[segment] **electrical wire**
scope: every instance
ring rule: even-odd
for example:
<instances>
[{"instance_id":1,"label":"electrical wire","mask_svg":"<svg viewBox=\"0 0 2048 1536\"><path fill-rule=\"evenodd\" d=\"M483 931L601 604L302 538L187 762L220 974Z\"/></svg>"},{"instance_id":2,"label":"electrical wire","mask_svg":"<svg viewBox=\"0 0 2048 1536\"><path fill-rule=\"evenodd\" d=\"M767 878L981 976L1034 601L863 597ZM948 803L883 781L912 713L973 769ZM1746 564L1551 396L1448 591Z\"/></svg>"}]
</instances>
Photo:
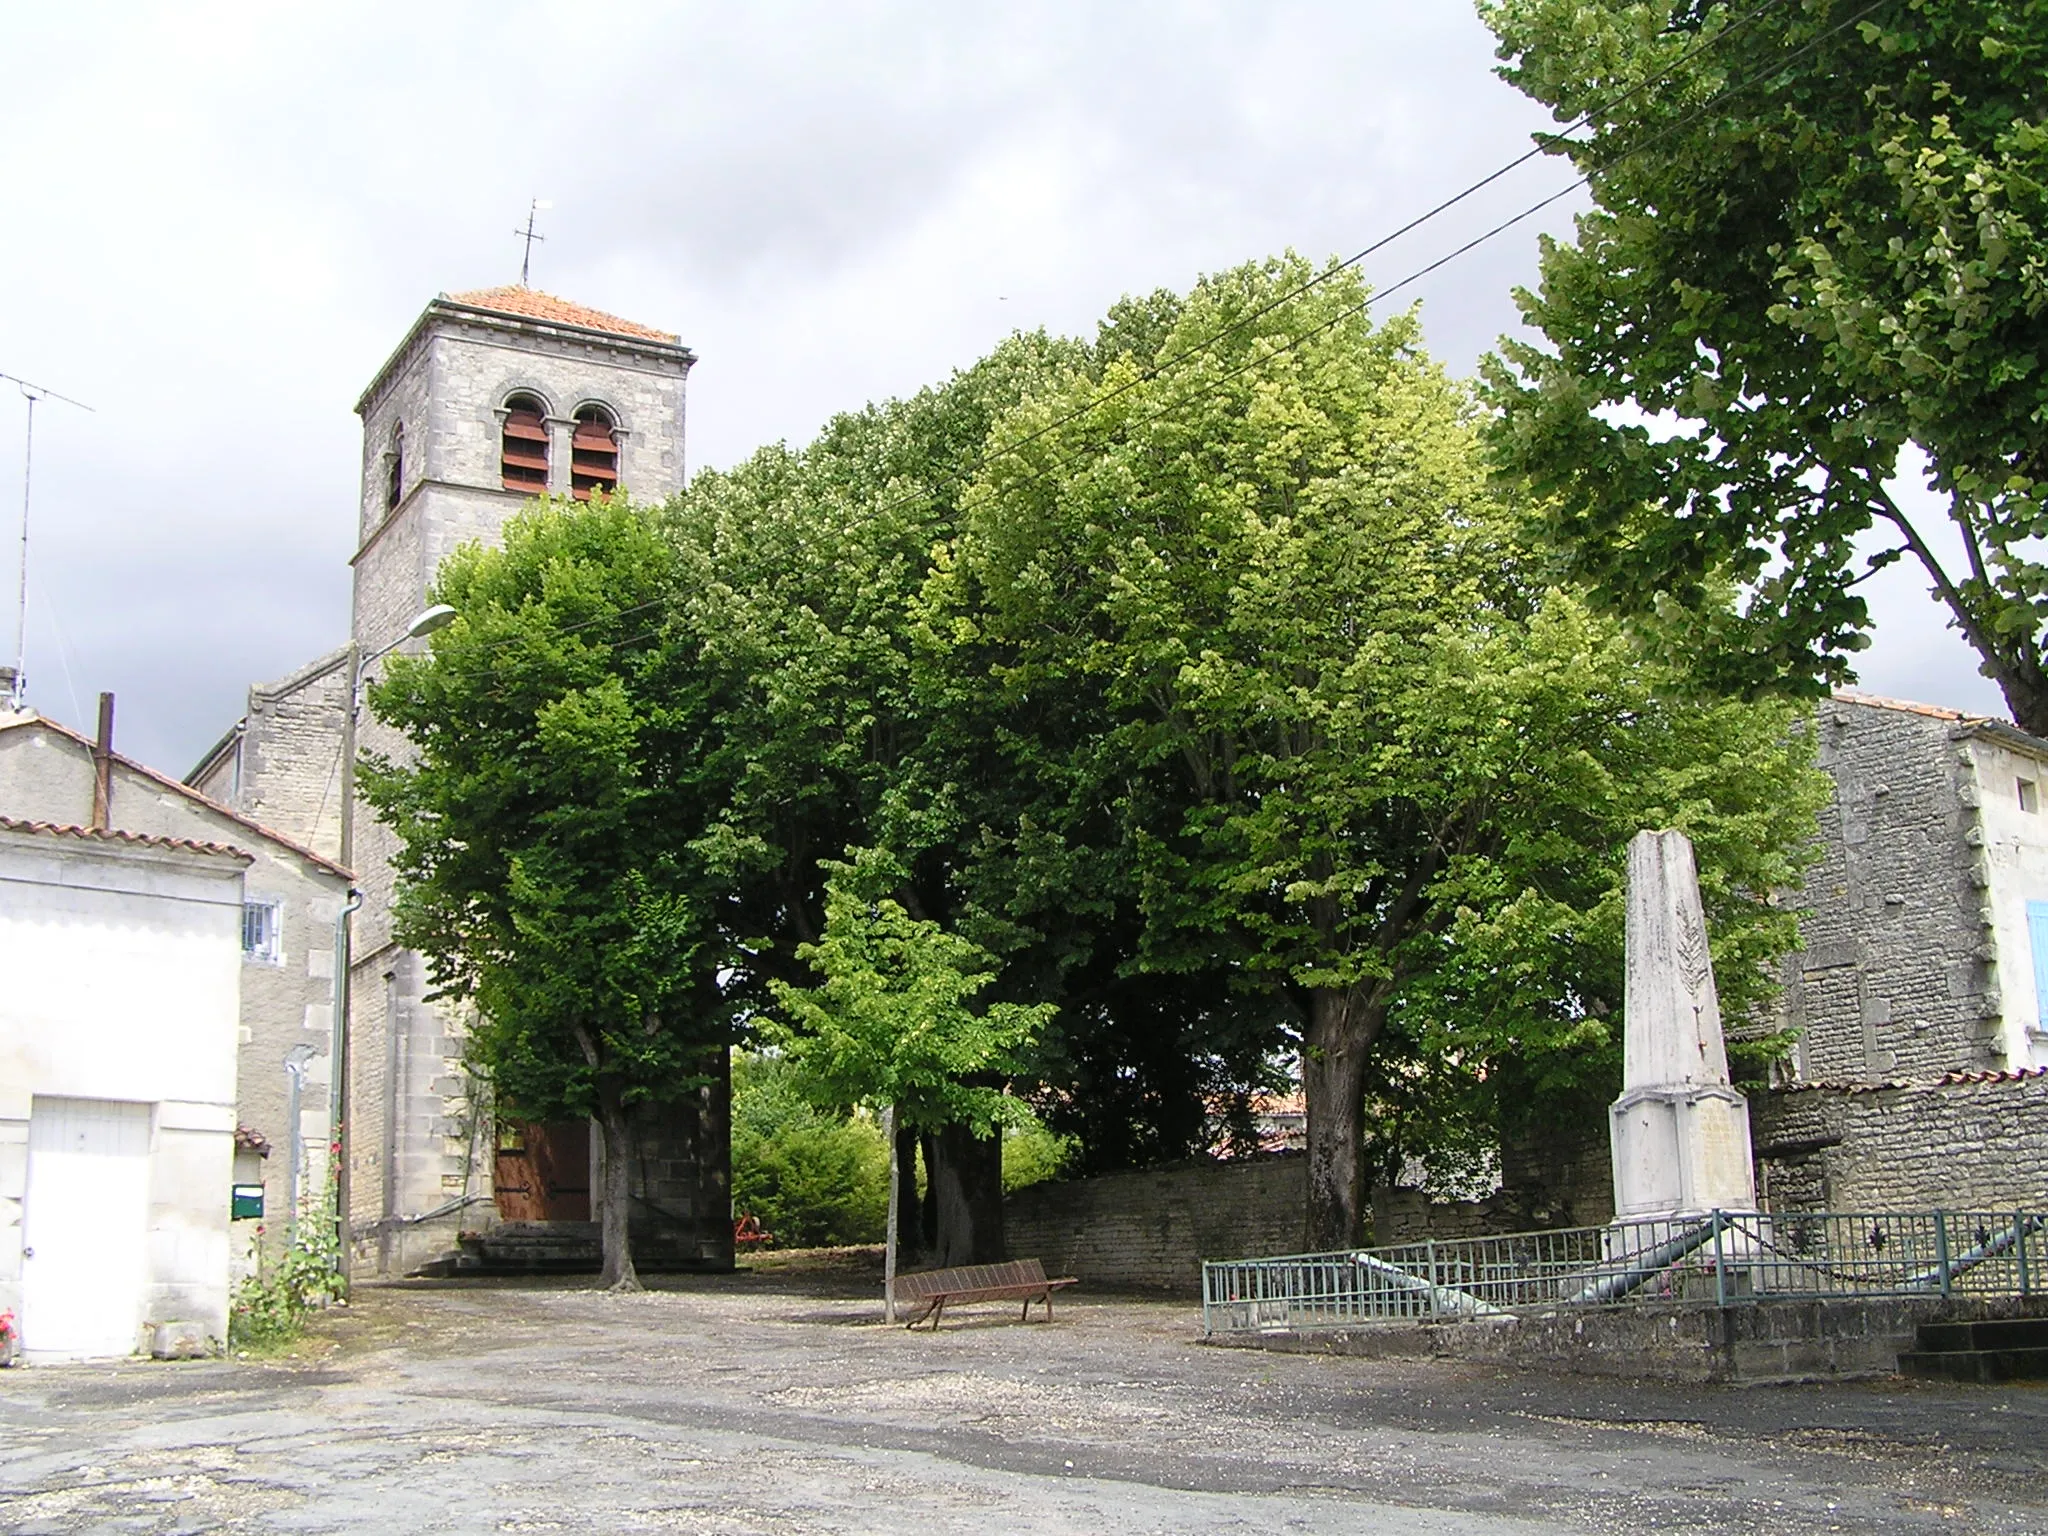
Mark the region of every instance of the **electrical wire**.
<instances>
[{"instance_id":1,"label":"electrical wire","mask_svg":"<svg viewBox=\"0 0 2048 1536\"><path fill-rule=\"evenodd\" d=\"M1381 300L1413 284L1589 184L1624 161L1661 143L1733 96L1772 75L1881 8L1888 0L1876 0L1779 59L1770 70L1761 71L1717 94L1661 131L1627 147L1606 163L1426 265L1294 337L1186 395L1178 396L1129 424L1144 426L1210 394L1227 382L1263 365L1368 310ZM1064 469L1083 457L1079 452L1057 459L1050 469ZM998 455L991 453L975 467L979 468ZM1028 478L1041 478L1027 470Z\"/></svg>"},{"instance_id":2,"label":"electrical wire","mask_svg":"<svg viewBox=\"0 0 2048 1536\"><path fill-rule=\"evenodd\" d=\"M999 458L1015 456L1024 448L1090 415L1112 401L1207 353L1218 343L1327 282L1531 160L1570 142L1569 135L1653 86L1671 78L1682 66L1790 0L1772 0L1684 51L1664 69L1584 113L1562 130L1342 261L1335 263L1256 309L1014 441L992 448L967 466L918 489L881 502L870 510L874 515L927 498L943 487L961 484ZM1307 343L1521 224L1631 158L1656 146L1721 104L1785 68L1883 7L1888 0L1876 0L1778 59L1770 66L1719 92L1669 126L1624 149L1606 163L1337 314L1186 395L1179 396L1136 420L1145 425L1200 399L1231 380ZM661 605L665 599L656 599L551 631L564 634ZM1050 468L1064 468L1082 455L1059 456ZM506 636L485 648L492 649L524 637Z\"/></svg>"}]
</instances>

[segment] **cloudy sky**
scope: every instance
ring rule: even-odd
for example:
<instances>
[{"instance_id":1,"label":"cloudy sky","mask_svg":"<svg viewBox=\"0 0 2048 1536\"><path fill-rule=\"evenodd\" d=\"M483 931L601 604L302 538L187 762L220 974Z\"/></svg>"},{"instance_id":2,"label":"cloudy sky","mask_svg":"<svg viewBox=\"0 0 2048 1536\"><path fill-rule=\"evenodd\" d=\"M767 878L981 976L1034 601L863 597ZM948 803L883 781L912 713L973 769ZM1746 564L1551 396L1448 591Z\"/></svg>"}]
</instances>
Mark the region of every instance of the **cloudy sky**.
<instances>
[{"instance_id":1,"label":"cloudy sky","mask_svg":"<svg viewBox=\"0 0 2048 1536\"><path fill-rule=\"evenodd\" d=\"M282 675L343 638L358 446L354 399L429 297L517 279L519 223L532 196L549 198L533 286L680 333L702 359L691 380L691 459L721 466L774 439L805 440L831 412L921 387L1022 326L1081 332L1114 299L1288 247L1315 257L1352 252L1523 149L1542 116L1491 74L1490 40L1464 0L1151 5L656 5L40 6L0 0L10 87L0 105L0 369L90 402L92 413L49 401L37 411L28 661L32 704L84 723L101 688L119 693L123 749L180 774L241 711L248 682ZM1462 373L1516 320L1508 290L1532 274L1537 230L1569 226L1569 201L1414 286L1433 347ZM1990 711L2000 702L1903 565L1872 586L1881 623L1865 686ZM1562 185L1560 167L1537 162L1371 260L1367 274L1385 287ZM0 608L10 649L24 403L0 383Z\"/></svg>"}]
</instances>

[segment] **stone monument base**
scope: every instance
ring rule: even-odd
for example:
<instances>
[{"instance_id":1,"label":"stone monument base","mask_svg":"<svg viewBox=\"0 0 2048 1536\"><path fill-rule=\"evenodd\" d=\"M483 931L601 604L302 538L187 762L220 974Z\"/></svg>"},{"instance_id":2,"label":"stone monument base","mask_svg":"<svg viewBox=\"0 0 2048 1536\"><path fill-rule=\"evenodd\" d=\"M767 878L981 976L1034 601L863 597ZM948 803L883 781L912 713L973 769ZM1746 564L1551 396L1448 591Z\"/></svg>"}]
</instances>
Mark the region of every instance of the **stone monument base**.
<instances>
[{"instance_id":1,"label":"stone monument base","mask_svg":"<svg viewBox=\"0 0 2048 1536\"><path fill-rule=\"evenodd\" d=\"M1627 1092L1609 1108L1617 1221L1686 1217L1715 1210L1752 1211L1756 1209L1748 1103L1743 1095L1728 1085L1703 1084L1636 1088Z\"/></svg>"}]
</instances>

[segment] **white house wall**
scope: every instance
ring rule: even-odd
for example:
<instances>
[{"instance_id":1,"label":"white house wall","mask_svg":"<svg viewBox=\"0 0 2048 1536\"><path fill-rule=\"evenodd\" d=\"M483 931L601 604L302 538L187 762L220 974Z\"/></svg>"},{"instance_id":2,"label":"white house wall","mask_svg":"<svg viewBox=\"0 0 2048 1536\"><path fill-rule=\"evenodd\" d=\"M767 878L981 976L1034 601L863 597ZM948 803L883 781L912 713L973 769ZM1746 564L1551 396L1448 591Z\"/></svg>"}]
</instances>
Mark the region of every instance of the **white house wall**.
<instances>
[{"instance_id":1,"label":"white house wall","mask_svg":"<svg viewBox=\"0 0 2048 1536\"><path fill-rule=\"evenodd\" d=\"M37 1096L128 1101L154 1105L147 1244L150 1265L138 1322L193 1321L224 1340L228 1307L229 1188L233 1161L243 861L226 856L109 846L72 838L0 832L0 1101L0 1309L19 1310L29 1122Z\"/></svg>"},{"instance_id":2,"label":"white house wall","mask_svg":"<svg viewBox=\"0 0 2048 1536\"><path fill-rule=\"evenodd\" d=\"M2015 1069L2048 1063L2040 1033L2044 1000L2038 996L2027 902L2048 902L2048 815L2040 808L2048 791L2048 763L1985 735L1976 735L1965 743L1976 773L1984 866L1989 876L1987 895L2002 1004L2002 1041L2007 1066ZM2021 807L2019 785L2030 785L2034 810Z\"/></svg>"},{"instance_id":3,"label":"white house wall","mask_svg":"<svg viewBox=\"0 0 2048 1536\"><path fill-rule=\"evenodd\" d=\"M325 1195L334 1129L331 1116L337 924L348 887L343 875L200 800L115 760L110 815L114 827L147 835L228 844L249 853L244 899L276 903L282 922L276 955L241 959L237 1123L263 1135L272 1150L258 1165L267 1200L265 1219L239 1222L238 1262L248 1262L257 1226L265 1227L265 1244L275 1253L286 1239L293 1129L287 1122L290 1085L285 1063L296 1047L310 1048L297 1130L302 1203L311 1205ZM38 721L0 729L0 815L72 825L90 821L94 775L89 746ZM339 801L338 771L328 793Z\"/></svg>"}]
</instances>

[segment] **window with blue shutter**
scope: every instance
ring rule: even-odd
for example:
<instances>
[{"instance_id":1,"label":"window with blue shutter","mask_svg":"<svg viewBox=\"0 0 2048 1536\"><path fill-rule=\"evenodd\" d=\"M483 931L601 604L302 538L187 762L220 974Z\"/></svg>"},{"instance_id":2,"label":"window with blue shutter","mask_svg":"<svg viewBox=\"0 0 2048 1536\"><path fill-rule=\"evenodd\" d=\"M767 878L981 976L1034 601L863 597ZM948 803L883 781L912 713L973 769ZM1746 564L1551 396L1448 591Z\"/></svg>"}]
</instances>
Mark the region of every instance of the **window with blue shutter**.
<instances>
[{"instance_id":1,"label":"window with blue shutter","mask_svg":"<svg viewBox=\"0 0 2048 1536\"><path fill-rule=\"evenodd\" d=\"M2036 992L2036 1028L2048 1029L2048 902L2030 900L2027 904L2027 920Z\"/></svg>"}]
</instances>

